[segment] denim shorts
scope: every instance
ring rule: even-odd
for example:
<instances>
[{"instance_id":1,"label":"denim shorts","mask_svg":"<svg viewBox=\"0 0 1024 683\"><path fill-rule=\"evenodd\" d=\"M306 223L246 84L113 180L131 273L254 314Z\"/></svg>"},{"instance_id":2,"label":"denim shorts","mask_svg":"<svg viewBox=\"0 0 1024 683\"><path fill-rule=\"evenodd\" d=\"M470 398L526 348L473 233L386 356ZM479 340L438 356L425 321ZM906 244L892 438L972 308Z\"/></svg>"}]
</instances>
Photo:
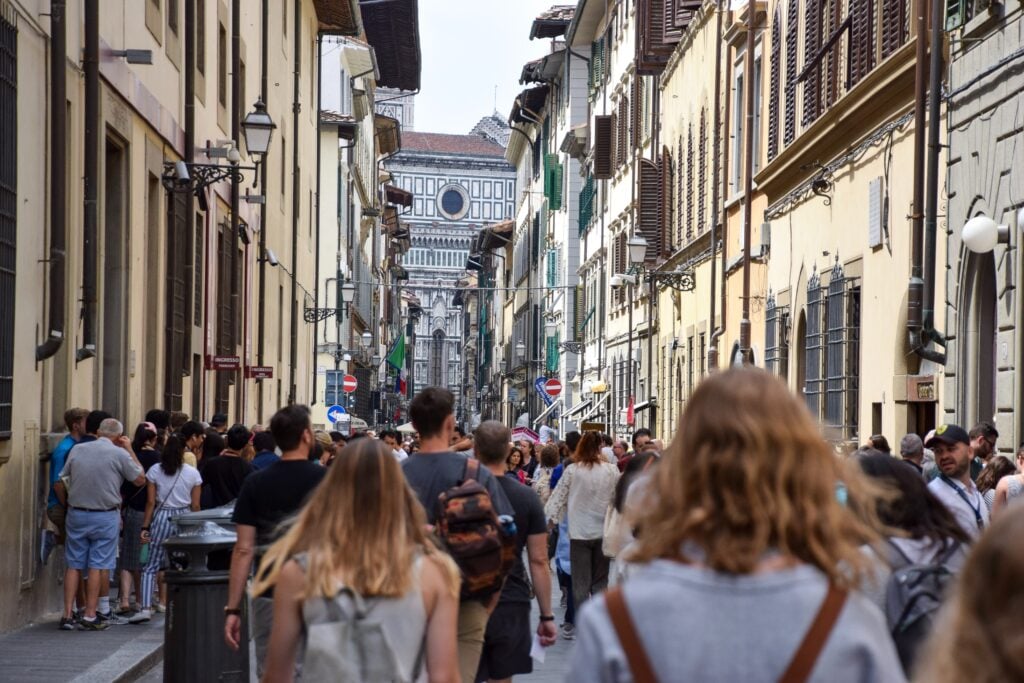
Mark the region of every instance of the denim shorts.
<instances>
[{"instance_id":1,"label":"denim shorts","mask_svg":"<svg viewBox=\"0 0 1024 683\"><path fill-rule=\"evenodd\" d=\"M68 568L80 570L94 569L116 570L117 552L120 524L120 516L118 510L94 512L72 508L68 510L66 521L67 536L65 544L66 563Z\"/></svg>"}]
</instances>

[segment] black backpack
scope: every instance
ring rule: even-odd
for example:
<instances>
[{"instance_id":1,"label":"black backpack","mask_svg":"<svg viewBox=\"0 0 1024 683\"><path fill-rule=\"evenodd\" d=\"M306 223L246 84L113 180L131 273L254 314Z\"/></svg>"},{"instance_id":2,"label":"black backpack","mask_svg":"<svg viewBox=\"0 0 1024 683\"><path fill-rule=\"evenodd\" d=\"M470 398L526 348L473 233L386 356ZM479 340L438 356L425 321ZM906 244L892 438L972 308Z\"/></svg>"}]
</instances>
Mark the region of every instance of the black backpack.
<instances>
[{"instance_id":1,"label":"black backpack","mask_svg":"<svg viewBox=\"0 0 1024 683\"><path fill-rule=\"evenodd\" d=\"M890 540L888 544L890 551L888 558L893 569L886 586L886 619L905 673L910 674L915 658L922 645L931 633L936 616L946 597L955 575L945 565L960 547L960 542L954 541L928 563L921 564L913 563L901 549Z\"/></svg>"}]
</instances>

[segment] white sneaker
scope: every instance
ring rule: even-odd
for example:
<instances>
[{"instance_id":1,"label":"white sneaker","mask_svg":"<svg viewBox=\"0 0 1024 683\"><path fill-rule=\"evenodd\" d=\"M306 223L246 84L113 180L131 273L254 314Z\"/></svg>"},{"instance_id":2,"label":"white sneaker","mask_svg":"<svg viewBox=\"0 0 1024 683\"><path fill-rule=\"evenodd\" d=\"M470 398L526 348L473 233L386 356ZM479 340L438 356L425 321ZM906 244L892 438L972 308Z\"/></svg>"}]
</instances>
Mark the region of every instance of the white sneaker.
<instances>
[{"instance_id":1,"label":"white sneaker","mask_svg":"<svg viewBox=\"0 0 1024 683\"><path fill-rule=\"evenodd\" d=\"M139 624L144 623L150 621L152 617L150 609L142 609L137 613L129 618L127 623L134 624Z\"/></svg>"},{"instance_id":2,"label":"white sneaker","mask_svg":"<svg viewBox=\"0 0 1024 683\"><path fill-rule=\"evenodd\" d=\"M561 635L564 640L574 640L575 636L575 628L573 624L568 623L564 623L561 627Z\"/></svg>"}]
</instances>

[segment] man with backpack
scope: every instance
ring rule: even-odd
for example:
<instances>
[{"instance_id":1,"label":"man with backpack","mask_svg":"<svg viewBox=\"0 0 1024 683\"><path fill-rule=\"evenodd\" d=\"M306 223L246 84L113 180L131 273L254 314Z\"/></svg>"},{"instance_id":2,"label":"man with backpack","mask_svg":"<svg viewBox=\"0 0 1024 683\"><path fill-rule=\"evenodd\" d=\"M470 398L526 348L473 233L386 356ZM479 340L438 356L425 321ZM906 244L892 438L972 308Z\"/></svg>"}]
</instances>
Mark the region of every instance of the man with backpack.
<instances>
[{"instance_id":1,"label":"man with backpack","mask_svg":"<svg viewBox=\"0 0 1024 683\"><path fill-rule=\"evenodd\" d=\"M510 447L510 430L502 423L491 420L482 423L475 432L476 453L481 463L493 473L513 506L516 529L515 563L503 587L499 601L487 624L483 652L476 681L510 681L514 675L532 673L533 666L530 654L533 631L530 627L530 605L531 593L535 594L540 612L540 620L536 632L544 646L553 645L558 635L551 603L551 580L547 552L547 528L544 510L537 493L513 477L503 476ZM524 547L527 551L530 573L528 578L522 559Z\"/></svg>"},{"instance_id":2,"label":"man with backpack","mask_svg":"<svg viewBox=\"0 0 1024 683\"><path fill-rule=\"evenodd\" d=\"M479 664L488 618L497 603L505 577L511 565L513 545L501 544L504 529L499 528L498 516L512 515L514 511L495 477L474 460L450 450L455 427L453 394L445 388L428 387L413 397L409 410L412 423L420 437L420 449L401 463L407 481L424 507L429 524L436 525L440 539L459 566L463 579L458 622L459 670L463 681L472 681ZM470 557L463 547L465 543L481 544L489 548L487 553Z\"/></svg>"}]
</instances>

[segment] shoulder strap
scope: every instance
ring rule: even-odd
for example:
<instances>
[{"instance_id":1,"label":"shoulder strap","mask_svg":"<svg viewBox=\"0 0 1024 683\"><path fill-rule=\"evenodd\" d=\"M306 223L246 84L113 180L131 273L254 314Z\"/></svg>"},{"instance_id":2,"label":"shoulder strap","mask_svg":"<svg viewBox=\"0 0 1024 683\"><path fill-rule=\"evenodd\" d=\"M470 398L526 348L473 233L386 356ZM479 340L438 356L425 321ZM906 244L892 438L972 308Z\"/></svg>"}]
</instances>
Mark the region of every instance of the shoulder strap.
<instances>
[{"instance_id":1,"label":"shoulder strap","mask_svg":"<svg viewBox=\"0 0 1024 683\"><path fill-rule=\"evenodd\" d=\"M779 683L802 683L808 679L829 636L847 598L847 592L830 583L824 601L787 668L779 680Z\"/></svg>"},{"instance_id":2,"label":"shoulder strap","mask_svg":"<svg viewBox=\"0 0 1024 683\"><path fill-rule=\"evenodd\" d=\"M621 588L615 587L605 593L606 604L612 623L624 652L635 683L657 683L657 679L643 645L638 636L624 599Z\"/></svg>"},{"instance_id":3,"label":"shoulder strap","mask_svg":"<svg viewBox=\"0 0 1024 683\"><path fill-rule=\"evenodd\" d=\"M464 475L464 481L474 480L479 481L478 471L479 465L478 461L473 458L467 458L467 460Z\"/></svg>"}]
</instances>

